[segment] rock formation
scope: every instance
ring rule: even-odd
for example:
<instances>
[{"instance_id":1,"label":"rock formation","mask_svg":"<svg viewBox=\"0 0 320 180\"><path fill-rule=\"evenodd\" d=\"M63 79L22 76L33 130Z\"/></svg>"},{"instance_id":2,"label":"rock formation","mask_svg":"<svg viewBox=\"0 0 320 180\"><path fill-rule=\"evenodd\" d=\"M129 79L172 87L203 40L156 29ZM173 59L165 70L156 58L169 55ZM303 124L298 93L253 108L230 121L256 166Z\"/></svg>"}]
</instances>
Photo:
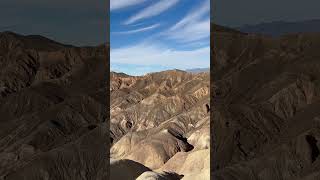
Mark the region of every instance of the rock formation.
<instances>
[{"instance_id":1,"label":"rock formation","mask_svg":"<svg viewBox=\"0 0 320 180\"><path fill-rule=\"evenodd\" d=\"M210 118L209 90L210 86L209 77L209 73L190 73L178 70L171 70L155 73L151 73L144 76L129 76L122 73L111 72L110 88L111 94L111 116L110 129L112 146L110 152L111 157L122 161L131 160L150 169L143 171L137 179L157 179L161 180L172 179L209 179L210 163ZM118 172L111 171L111 175L114 173L116 177Z\"/></svg>"}]
</instances>

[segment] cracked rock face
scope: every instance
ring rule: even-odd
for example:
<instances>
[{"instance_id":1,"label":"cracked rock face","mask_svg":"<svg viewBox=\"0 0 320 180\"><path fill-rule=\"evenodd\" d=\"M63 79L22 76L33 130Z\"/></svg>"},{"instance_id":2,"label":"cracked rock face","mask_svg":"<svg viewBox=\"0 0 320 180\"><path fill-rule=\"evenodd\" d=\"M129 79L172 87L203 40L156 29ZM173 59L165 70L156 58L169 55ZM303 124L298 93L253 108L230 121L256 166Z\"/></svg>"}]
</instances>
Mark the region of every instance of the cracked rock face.
<instances>
[{"instance_id":1,"label":"cracked rock face","mask_svg":"<svg viewBox=\"0 0 320 180\"><path fill-rule=\"evenodd\" d=\"M0 139L0 179L6 180L25 179L107 179L108 149L108 134L107 124L108 110L106 106L106 98L107 94L106 83L107 68L104 62L108 55L107 47L82 48L63 45L40 36L23 36L8 32L0 33Z\"/></svg>"},{"instance_id":2,"label":"cracked rock face","mask_svg":"<svg viewBox=\"0 0 320 180\"><path fill-rule=\"evenodd\" d=\"M111 158L124 161L131 160L150 169L140 174L137 179L163 180L170 179L193 179L199 177L203 179L209 179L210 163L210 135L209 137L210 123L209 116L210 114L209 73L190 73L178 70L170 70L161 72L148 74L144 76L134 77L119 73L112 72L110 81L111 87L111 114L110 135L112 139L112 146L110 152ZM117 172L110 172L112 174L117 175Z\"/></svg>"},{"instance_id":3,"label":"cracked rock face","mask_svg":"<svg viewBox=\"0 0 320 180\"><path fill-rule=\"evenodd\" d=\"M214 101L212 112L213 123L211 136L213 144L213 179L222 180L241 179L245 180L256 179L267 180L272 179L276 180L303 179L319 179L319 126L319 78L320 64L319 58L320 33L295 34L274 38L257 35L247 34L232 30L216 25L212 25L215 36L211 36L212 45L212 59L215 65L211 74L214 89L213 96Z\"/></svg>"}]
</instances>

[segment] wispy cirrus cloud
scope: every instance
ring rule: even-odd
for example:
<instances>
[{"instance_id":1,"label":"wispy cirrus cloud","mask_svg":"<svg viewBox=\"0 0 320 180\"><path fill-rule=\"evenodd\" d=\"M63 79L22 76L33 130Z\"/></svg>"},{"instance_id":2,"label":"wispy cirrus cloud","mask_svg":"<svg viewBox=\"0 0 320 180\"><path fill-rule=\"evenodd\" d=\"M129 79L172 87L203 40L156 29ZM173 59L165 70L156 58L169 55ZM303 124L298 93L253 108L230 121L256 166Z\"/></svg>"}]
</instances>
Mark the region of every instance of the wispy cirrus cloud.
<instances>
[{"instance_id":1,"label":"wispy cirrus cloud","mask_svg":"<svg viewBox=\"0 0 320 180\"><path fill-rule=\"evenodd\" d=\"M181 20L178 22L167 31L162 34L166 36L166 37L172 39L184 42L196 41L210 36L210 0L205 0L200 6L194 9L189 13Z\"/></svg>"},{"instance_id":2,"label":"wispy cirrus cloud","mask_svg":"<svg viewBox=\"0 0 320 180\"><path fill-rule=\"evenodd\" d=\"M125 8L131 6L139 4L144 2L148 0L110 0L110 9L111 11Z\"/></svg>"},{"instance_id":3,"label":"wispy cirrus cloud","mask_svg":"<svg viewBox=\"0 0 320 180\"><path fill-rule=\"evenodd\" d=\"M167 38L176 40L180 42L186 43L187 42L194 42L200 40L207 39L210 35L210 20L209 18L195 23L193 25L189 24L178 30L168 32L167 34Z\"/></svg>"},{"instance_id":4,"label":"wispy cirrus cloud","mask_svg":"<svg viewBox=\"0 0 320 180\"><path fill-rule=\"evenodd\" d=\"M153 25L137 29L133 30L126 31L120 32L112 32L115 34L131 34L143 32L147 31L152 30L160 26L160 23L156 23L158 24L153 24Z\"/></svg>"},{"instance_id":5,"label":"wispy cirrus cloud","mask_svg":"<svg viewBox=\"0 0 320 180\"><path fill-rule=\"evenodd\" d=\"M178 0L162 0L142 10L128 19L124 24L127 24L125 25L131 24L140 20L152 17L158 15L174 6L175 5L180 1Z\"/></svg>"}]
</instances>

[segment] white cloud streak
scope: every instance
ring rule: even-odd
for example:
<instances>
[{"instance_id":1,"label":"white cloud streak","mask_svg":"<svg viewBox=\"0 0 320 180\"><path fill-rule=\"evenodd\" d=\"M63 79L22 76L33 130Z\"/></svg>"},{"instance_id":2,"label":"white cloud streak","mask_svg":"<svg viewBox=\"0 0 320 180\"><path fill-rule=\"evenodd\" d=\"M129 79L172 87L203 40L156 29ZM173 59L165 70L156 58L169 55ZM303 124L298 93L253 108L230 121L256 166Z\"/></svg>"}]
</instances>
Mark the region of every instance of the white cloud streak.
<instances>
[{"instance_id":1,"label":"white cloud streak","mask_svg":"<svg viewBox=\"0 0 320 180\"><path fill-rule=\"evenodd\" d=\"M147 66L158 65L176 68L181 69L185 69L206 67L210 67L210 47L200 48L188 51L186 50L176 50L163 47L154 43L144 43L128 47L116 49L111 49L111 64L115 63L130 64L143 65Z\"/></svg>"},{"instance_id":2,"label":"white cloud streak","mask_svg":"<svg viewBox=\"0 0 320 180\"><path fill-rule=\"evenodd\" d=\"M131 34L143 32L147 31L152 30L160 26L160 23L156 23L158 24L154 24L150 26L146 27L133 30L121 32L114 32L114 34Z\"/></svg>"},{"instance_id":3,"label":"white cloud streak","mask_svg":"<svg viewBox=\"0 0 320 180\"><path fill-rule=\"evenodd\" d=\"M173 26L167 31L163 33L167 38L177 40L183 42L188 42L200 40L202 39L210 36L210 0L205 0L203 4L197 8L192 11L181 20Z\"/></svg>"},{"instance_id":4,"label":"white cloud streak","mask_svg":"<svg viewBox=\"0 0 320 180\"><path fill-rule=\"evenodd\" d=\"M175 5L180 1L178 0L162 0L142 10L128 19L125 23L126 25L131 24L140 20L152 17L158 15L174 6Z\"/></svg>"},{"instance_id":5,"label":"white cloud streak","mask_svg":"<svg viewBox=\"0 0 320 180\"><path fill-rule=\"evenodd\" d=\"M144 2L148 0L110 0L110 9L111 11L116 10L122 9L127 7L139 4Z\"/></svg>"}]
</instances>

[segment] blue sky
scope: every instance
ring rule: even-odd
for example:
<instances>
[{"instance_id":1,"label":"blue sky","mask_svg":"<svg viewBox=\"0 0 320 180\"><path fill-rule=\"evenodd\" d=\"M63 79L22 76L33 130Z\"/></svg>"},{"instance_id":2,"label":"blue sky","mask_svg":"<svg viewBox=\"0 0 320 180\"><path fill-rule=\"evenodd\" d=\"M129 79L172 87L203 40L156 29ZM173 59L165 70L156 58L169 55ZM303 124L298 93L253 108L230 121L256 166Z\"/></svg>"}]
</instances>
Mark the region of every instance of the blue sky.
<instances>
[{"instance_id":1,"label":"blue sky","mask_svg":"<svg viewBox=\"0 0 320 180\"><path fill-rule=\"evenodd\" d=\"M117 0L111 0L110 9L111 13L110 18L111 65L111 71L123 72L132 75L142 75L146 73L160 71L170 69L179 69L206 68L210 66L210 0Z\"/></svg>"}]
</instances>

